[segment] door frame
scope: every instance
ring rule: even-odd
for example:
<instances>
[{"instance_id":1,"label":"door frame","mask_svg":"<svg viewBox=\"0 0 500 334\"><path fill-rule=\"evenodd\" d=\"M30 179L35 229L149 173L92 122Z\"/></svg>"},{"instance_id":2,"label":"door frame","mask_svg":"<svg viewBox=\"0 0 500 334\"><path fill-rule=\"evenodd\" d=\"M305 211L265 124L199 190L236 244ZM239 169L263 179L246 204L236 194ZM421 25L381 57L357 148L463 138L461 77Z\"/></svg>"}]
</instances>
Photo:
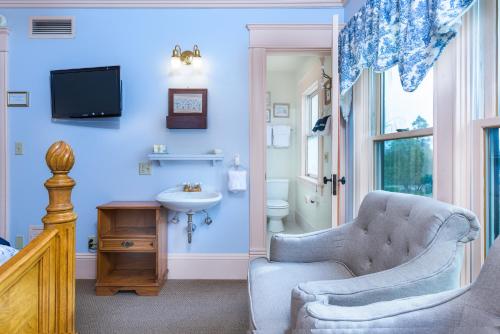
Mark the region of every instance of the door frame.
<instances>
[{"instance_id":1,"label":"door frame","mask_svg":"<svg viewBox=\"0 0 500 334\"><path fill-rule=\"evenodd\" d=\"M249 255L250 259L257 257L265 257L267 253L266 244L267 233L266 222L266 190L265 183L266 161L265 96L267 89L267 54L271 52L318 51L332 50L332 46L338 37L332 30L340 30L339 18L336 14L333 18L333 24L250 24L246 26L249 32L249 117L250 124L249 128L250 156L250 181L249 194L250 198L249 237ZM337 201L338 211L342 211L339 201L343 194L338 192ZM332 95L332 104L337 96L338 102L338 94L335 89ZM337 213L338 222L344 214ZM339 187L338 191L343 191L344 187ZM339 126L339 131L343 130L343 126ZM332 56L332 63L337 58ZM337 73L333 73L334 77L338 77ZM339 171L343 170L338 166Z\"/></svg>"},{"instance_id":2,"label":"door frame","mask_svg":"<svg viewBox=\"0 0 500 334\"><path fill-rule=\"evenodd\" d=\"M8 134L7 101L6 102L8 82L7 83L8 73L8 41L9 31L7 27L0 27L0 236L4 238L9 238L8 231L9 212L8 179Z\"/></svg>"}]
</instances>

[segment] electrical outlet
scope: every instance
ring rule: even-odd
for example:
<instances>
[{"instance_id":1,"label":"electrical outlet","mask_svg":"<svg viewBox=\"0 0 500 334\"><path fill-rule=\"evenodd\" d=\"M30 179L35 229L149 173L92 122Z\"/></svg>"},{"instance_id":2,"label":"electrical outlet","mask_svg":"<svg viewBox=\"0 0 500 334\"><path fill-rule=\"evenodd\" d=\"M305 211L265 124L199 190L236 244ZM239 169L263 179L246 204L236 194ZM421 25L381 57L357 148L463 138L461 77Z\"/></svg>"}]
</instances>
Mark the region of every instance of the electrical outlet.
<instances>
[{"instance_id":1,"label":"electrical outlet","mask_svg":"<svg viewBox=\"0 0 500 334\"><path fill-rule=\"evenodd\" d=\"M151 163L149 162L140 162L139 165L139 175L151 175Z\"/></svg>"},{"instance_id":2,"label":"electrical outlet","mask_svg":"<svg viewBox=\"0 0 500 334\"><path fill-rule=\"evenodd\" d=\"M18 235L17 237L16 235L15 242L15 248L18 249L22 249L24 246L24 240L23 236Z\"/></svg>"},{"instance_id":3,"label":"electrical outlet","mask_svg":"<svg viewBox=\"0 0 500 334\"><path fill-rule=\"evenodd\" d=\"M24 154L23 143L21 142L15 142L15 155L22 155Z\"/></svg>"},{"instance_id":4,"label":"electrical outlet","mask_svg":"<svg viewBox=\"0 0 500 334\"><path fill-rule=\"evenodd\" d=\"M88 252L93 253L95 253L97 250L98 246L97 241L97 237L95 236L88 236Z\"/></svg>"}]
</instances>

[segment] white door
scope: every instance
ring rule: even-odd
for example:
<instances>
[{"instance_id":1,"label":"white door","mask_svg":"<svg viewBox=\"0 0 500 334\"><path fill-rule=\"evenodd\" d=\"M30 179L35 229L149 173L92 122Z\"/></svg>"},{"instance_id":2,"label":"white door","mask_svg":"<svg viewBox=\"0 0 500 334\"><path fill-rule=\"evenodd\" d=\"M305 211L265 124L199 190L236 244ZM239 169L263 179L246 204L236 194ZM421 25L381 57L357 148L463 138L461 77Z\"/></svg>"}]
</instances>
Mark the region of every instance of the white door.
<instances>
[{"instance_id":1,"label":"white door","mask_svg":"<svg viewBox=\"0 0 500 334\"><path fill-rule=\"evenodd\" d=\"M339 31L338 16L333 16L332 33L332 74L331 95L332 117L331 153L331 164L329 174L325 171L324 181L326 182L324 191L329 191L331 195L332 219L332 227L335 227L344 222L345 189L344 185L345 179L345 170L343 160L344 153L345 123L341 115L340 108L338 65L338 37Z\"/></svg>"}]
</instances>

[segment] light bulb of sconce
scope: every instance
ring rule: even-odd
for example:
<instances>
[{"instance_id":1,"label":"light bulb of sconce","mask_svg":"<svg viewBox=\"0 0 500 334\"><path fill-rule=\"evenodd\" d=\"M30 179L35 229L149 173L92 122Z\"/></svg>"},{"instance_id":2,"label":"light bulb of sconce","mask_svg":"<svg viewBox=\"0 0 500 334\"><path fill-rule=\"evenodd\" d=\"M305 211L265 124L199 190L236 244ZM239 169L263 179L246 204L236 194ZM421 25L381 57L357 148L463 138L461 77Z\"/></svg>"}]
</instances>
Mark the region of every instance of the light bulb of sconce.
<instances>
[{"instance_id":1,"label":"light bulb of sconce","mask_svg":"<svg viewBox=\"0 0 500 334\"><path fill-rule=\"evenodd\" d=\"M194 68L196 69L200 69L202 64L201 55L198 45L195 44L193 48L193 56L192 63Z\"/></svg>"},{"instance_id":2,"label":"light bulb of sconce","mask_svg":"<svg viewBox=\"0 0 500 334\"><path fill-rule=\"evenodd\" d=\"M181 66L181 62L180 57L171 57L171 68L173 69L177 69Z\"/></svg>"},{"instance_id":3,"label":"light bulb of sconce","mask_svg":"<svg viewBox=\"0 0 500 334\"><path fill-rule=\"evenodd\" d=\"M201 69L202 65L202 61L201 57L193 57L192 63L193 67L194 68L198 70Z\"/></svg>"}]
</instances>

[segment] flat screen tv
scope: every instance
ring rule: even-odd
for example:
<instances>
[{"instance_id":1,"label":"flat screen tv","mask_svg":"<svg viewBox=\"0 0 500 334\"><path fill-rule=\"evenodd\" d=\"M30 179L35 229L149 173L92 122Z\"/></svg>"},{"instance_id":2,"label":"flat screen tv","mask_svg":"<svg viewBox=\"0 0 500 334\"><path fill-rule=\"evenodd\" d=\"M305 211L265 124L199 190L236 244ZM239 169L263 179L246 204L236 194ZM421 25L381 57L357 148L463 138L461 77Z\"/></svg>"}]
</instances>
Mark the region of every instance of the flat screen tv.
<instances>
[{"instance_id":1,"label":"flat screen tv","mask_svg":"<svg viewBox=\"0 0 500 334\"><path fill-rule=\"evenodd\" d=\"M52 118L81 118L104 117L116 117L121 116L121 91L120 66L109 66L107 67L102 67L51 71L51 92Z\"/></svg>"}]
</instances>

